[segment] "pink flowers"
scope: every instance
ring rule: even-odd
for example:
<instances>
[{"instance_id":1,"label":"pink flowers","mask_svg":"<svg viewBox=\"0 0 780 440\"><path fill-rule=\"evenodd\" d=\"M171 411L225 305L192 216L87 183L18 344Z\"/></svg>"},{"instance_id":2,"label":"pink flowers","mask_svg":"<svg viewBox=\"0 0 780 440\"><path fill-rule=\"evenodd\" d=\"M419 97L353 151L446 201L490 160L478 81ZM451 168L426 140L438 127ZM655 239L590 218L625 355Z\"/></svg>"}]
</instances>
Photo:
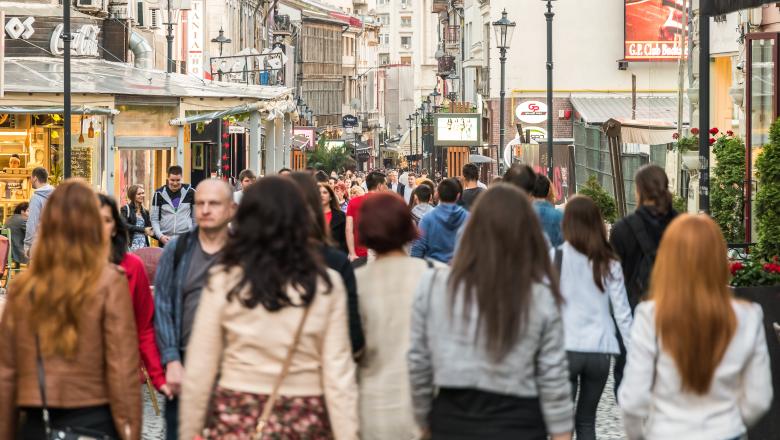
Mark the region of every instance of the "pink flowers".
<instances>
[{"instance_id":1,"label":"pink flowers","mask_svg":"<svg viewBox=\"0 0 780 440\"><path fill-rule=\"evenodd\" d=\"M714 136L718 134L719 132L718 128L714 127L709 130L709 133Z\"/></svg>"}]
</instances>

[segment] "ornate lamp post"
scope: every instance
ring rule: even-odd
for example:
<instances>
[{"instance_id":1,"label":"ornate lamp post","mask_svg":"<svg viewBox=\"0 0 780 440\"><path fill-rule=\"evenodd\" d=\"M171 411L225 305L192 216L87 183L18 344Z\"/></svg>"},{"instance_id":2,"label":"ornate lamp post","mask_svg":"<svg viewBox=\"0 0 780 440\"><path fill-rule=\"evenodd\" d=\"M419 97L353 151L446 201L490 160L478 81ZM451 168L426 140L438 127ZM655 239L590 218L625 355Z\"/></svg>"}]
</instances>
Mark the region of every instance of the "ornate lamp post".
<instances>
[{"instance_id":1,"label":"ornate lamp post","mask_svg":"<svg viewBox=\"0 0 780 440\"><path fill-rule=\"evenodd\" d=\"M223 52L223 45L232 43L231 39L224 36L224 31L222 27L221 27L218 33L218 36L212 39L211 40L212 43L217 43L219 46L219 53L220 57L222 56Z\"/></svg>"},{"instance_id":2,"label":"ornate lamp post","mask_svg":"<svg viewBox=\"0 0 780 440\"><path fill-rule=\"evenodd\" d=\"M413 125L414 117L411 113L407 118L407 119L409 123L409 142L410 146L409 151L410 155L408 156L411 157L413 148L413 141L412 137L413 131Z\"/></svg>"},{"instance_id":3,"label":"ornate lamp post","mask_svg":"<svg viewBox=\"0 0 780 440\"><path fill-rule=\"evenodd\" d=\"M501 66L500 83L500 112L499 145L497 149L497 170L500 174L501 154L505 144L505 75L506 53L510 46L513 33L516 24L508 19L505 8L500 19L492 23L495 32L496 40L496 44L500 51L500 62ZM510 166L512 159L510 150Z\"/></svg>"},{"instance_id":4,"label":"ornate lamp post","mask_svg":"<svg viewBox=\"0 0 780 440\"><path fill-rule=\"evenodd\" d=\"M547 74L547 94L546 96L548 108L547 128L548 164L548 177L552 182L553 176L553 156L554 152L553 148L554 140L552 115L554 107L553 104L553 59L552 36L552 25L554 14L552 11L552 0L541 0L547 2L546 6L547 10L544 15L547 23L547 60L546 64Z\"/></svg>"}]
</instances>

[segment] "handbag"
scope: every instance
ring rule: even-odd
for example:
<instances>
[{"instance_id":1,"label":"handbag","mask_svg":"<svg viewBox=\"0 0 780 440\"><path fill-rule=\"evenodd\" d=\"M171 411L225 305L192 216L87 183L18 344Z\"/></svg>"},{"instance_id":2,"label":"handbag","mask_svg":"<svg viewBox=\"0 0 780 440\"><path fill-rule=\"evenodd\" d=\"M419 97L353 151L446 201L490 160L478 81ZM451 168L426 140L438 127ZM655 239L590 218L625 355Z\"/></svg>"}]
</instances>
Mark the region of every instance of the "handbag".
<instances>
[{"instance_id":1,"label":"handbag","mask_svg":"<svg viewBox=\"0 0 780 440\"><path fill-rule=\"evenodd\" d=\"M294 354L299 344L303 328L311 307L310 305L306 307L296 330L292 344L289 348L280 374L276 379L272 389L272 392L265 404L263 410L256 426L255 433L252 440L262 440L265 438L263 432L267 424L276 401L278 397L278 391L284 379L289 372Z\"/></svg>"},{"instance_id":2,"label":"handbag","mask_svg":"<svg viewBox=\"0 0 780 440\"><path fill-rule=\"evenodd\" d=\"M47 440L112 440L112 437L101 432L86 428L72 427L67 427L63 429L56 428L52 428L51 424L46 395L45 376L42 355L41 357L39 338L37 334L35 336L36 360L38 381L42 404L42 413L45 431Z\"/></svg>"}]
</instances>

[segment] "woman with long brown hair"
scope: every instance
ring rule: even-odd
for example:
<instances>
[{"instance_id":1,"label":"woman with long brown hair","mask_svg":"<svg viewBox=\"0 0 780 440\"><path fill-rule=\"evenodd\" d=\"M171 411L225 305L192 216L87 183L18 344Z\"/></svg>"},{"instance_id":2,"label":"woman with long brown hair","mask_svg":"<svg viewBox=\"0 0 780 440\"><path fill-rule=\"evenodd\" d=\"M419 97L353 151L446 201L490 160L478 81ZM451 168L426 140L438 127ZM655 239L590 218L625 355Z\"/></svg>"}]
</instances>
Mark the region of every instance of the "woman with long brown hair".
<instances>
[{"instance_id":1,"label":"woman with long brown hair","mask_svg":"<svg viewBox=\"0 0 780 440\"><path fill-rule=\"evenodd\" d=\"M745 434L746 428L767 411L772 399L772 385L762 311L759 305L734 299L728 286L729 274L726 243L719 228L712 219L704 215L683 215L671 223L661 242L650 282L650 300L639 304L636 310L624 380L619 390L619 398L629 439L737 439Z\"/></svg>"},{"instance_id":2,"label":"woman with long brown hair","mask_svg":"<svg viewBox=\"0 0 780 440\"><path fill-rule=\"evenodd\" d=\"M0 440L14 439L16 429L21 439L47 439L46 428L88 430L116 438L139 439L141 422L141 401L138 383L139 352L132 305L125 275L108 260L108 239L103 232L97 196L87 184L79 180L68 180L59 185L48 200L41 219L29 269L20 275L10 287L8 304L0 326L0 411ZM45 408L49 410L50 424L44 422ZM17 420L24 420L18 427Z\"/></svg>"},{"instance_id":3,"label":"woman with long brown hair","mask_svg":"<svg viewBox=\"0 0 780 440\"><path fill-rule=\"evenodd\" d=\"M149 212L145 209L143 205L145 198L145 189L140 185L131 185L127 190L127 204L121 207L120 211L128 226L130 235L129 240L129 244L130 250L136 250L149 246L149 238L154 236Z\"/></svg>"},{"instance_id":4,"label":"woman with long brown hair","mask_svg":"<svg viewBox=\"0 0 780 440\"><path fill-rule=\"evenodd\" d=\"M484 192L474 206L451 269L435 269L422 277L413 306L411 347L408 356L408 363L416 421L420 427L430 431L434 439L547 439L549 434L555 440L570 439L573 426L571 390L564 346L564 335L559 308L562 300L539 222L527 196L519 189L507 184L499 184Z\"/></svg>"},{"instance_id":5,"label":"woman with long brown hair","mask_svg":"<svg viewBox=\"0 0 780 440\"><path fill-rule=\"evenodd\" d=\"M329 235L332 241L337 245L338 249L346 253L348 250L346 240L346 214L341 210L335 193L332 187L326 183L318 183L318 189L320 194L322 209L326 225L329 229Z\"/></svg>"},{"instance_id":6,"label":"woman with long brown hair","mask_svg":"<svg viewBox=\"0 0 780 440\"><path fill-rule=\"evenodd\" d=\"M612 357L620 353L612 314L624 339L628 339L632 320L625 289L621 266L607 240L605 225L598 207L589 197L576 196L567 203L562 223L563 245L552 252L554 261L559 268L561 292L565 301L562 310L566 348L573 394L578 396L575 420L576 435L579 440L596 440L595 425L597 408L609 374Z\"/></svg>"}]
</instances>

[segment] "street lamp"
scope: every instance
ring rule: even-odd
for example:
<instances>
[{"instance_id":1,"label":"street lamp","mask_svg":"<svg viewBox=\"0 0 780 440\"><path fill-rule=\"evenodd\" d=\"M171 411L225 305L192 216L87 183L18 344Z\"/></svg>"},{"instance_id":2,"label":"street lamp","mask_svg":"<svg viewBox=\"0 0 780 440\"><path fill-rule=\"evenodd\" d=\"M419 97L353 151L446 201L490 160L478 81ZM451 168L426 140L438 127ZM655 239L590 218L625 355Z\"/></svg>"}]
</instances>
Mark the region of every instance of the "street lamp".
<instances>
[{"instance_id":1,"label":"street lamp","mask_svg":"<svg viewBox=\"0 0 780 440\"><path fill-rule=\"evenodd\" d=\"M419 110L417 108L413 114L414 118L414 147L415 167L419 166L418 165L417 158L416 156L419 150L419 130L418 119L420 115Z\"/></svg>"},{"instance_id":2,"label":"street lamp","mask_svg":"<svg viewBox=\"0 0 780 440\"><path fill-rule=\"evenodd\" d=\"M554 14L552 11L552 0L541 0L547 2L546 6L547 10L544 15L547 23L547 60L546 64L547 74L547 93L546 98L548 107L547 122L548 170L548 177L552 182L553 178L553 156L554 152L553 147L554 140L553 129L553 121L551 116L553 112L553 57L552 34L552 25Z\"/></svg>"},{"instance_id":3,"label":"street lamp","mask_svg":"<svg viewBox=\"0 0 780 440\"><path fill-rule=\"evenodd\" d=\"M219 46L219 53L220 57L222 56L223 52L223 45L232 43L231 39L224 36L224 31L222 27L220 27L220 29L216 38L211 39L212 44L213 43L217 43Z\"/></svg>"},{"instance_id":4,"label":"street lamp","mask_svg":"<svg viewBox=\"0 0 780 440\"><path fill-rule=\"evenodd\" d=\"M497 172L500 172L501 153L505 143L505 75L506 53L510 46L513 33L516 24L508 19L505 8L500 19L492 23L495 32L496 40L496 44L500 51L500 62L501 66L500 81L500 108L499 145L497 149ZM510 152L510 167L512 163L511 150Z\"/></svg>"},{"instance_id":5,"label":"street lamp","mask_svg":"<svg viewBox=\"0 0 780 440\"><path fill-rule=\"evenodd\" d=\"M409 123L409 135L408 137L410 146L409 150L410 154L409 156L410 158L412 153L413 147L413 141L412 137L413 131L413 122L414 118L411 113L407 118L407 119Z\"/></svg>"},{"instance_id":6,"label":"street lamp","mask_svg":"<svg viewBox=\"0 0 780 440\"><path fill-rule=\"evenodd\" d=\"M173 43L174 37L173 26L177 24L178 18L181 8L181 0L168 0L166 9L167 13L165 17L166 22L162 24L165 25L167 29L166 37L167 43L167 73L173 73L175 69L175 65L173 59Z\"/></svg>"}]
</instances>

